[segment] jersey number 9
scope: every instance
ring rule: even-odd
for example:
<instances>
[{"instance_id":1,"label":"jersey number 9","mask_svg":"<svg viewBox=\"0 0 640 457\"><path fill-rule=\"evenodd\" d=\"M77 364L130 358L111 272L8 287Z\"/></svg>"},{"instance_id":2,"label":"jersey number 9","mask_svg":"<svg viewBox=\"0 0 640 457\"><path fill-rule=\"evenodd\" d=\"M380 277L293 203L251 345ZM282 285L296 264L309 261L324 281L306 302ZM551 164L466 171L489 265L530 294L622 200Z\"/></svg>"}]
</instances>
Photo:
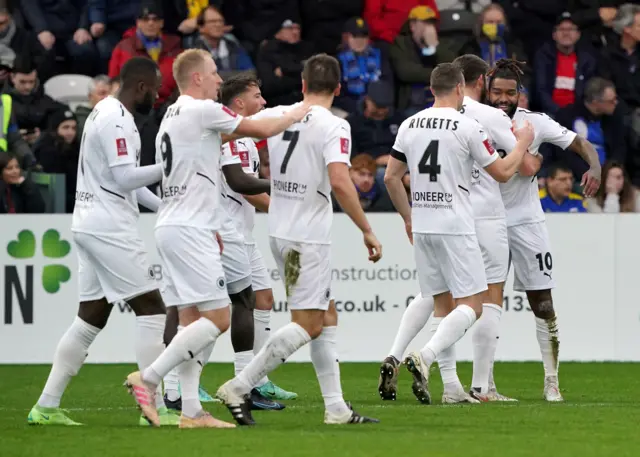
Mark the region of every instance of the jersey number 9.
<instances>
[{"instance_id":1,"label":"jersey number 9","mask_svg":"<svg viewBox=\"0 0 640 457\"><path fill-rule=\"evenodd\" d=\"M172 148L170 139L169 135L165 131L161 138L161 143L160 147L161 151L161 155L164 169L163 170L165 177L168 177L171 171L172 167Z\"/></svg>"}]
</instances>

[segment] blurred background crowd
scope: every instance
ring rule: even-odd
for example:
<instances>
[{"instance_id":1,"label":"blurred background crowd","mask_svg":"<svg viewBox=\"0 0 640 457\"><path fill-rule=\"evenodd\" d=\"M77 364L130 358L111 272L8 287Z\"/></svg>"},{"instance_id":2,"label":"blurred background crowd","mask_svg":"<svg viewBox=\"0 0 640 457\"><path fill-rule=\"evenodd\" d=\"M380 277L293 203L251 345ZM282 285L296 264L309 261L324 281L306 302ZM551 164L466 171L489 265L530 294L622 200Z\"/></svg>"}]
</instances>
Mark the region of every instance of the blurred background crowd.
<instances>
[{"instance_id":1,"label":"blurred background crowd","mask_svg":"<svg viewBox=\"0 0 640 457\"><path fill-rule=\"evenodd\" d=\"M351 175L366 211L394 211L381 179L401 121L433 103L429 85L430 74L435 65L472 52L492 64L500 58L513 58L527 63L519 107L541 111L593 143L603 165L602 187L596 197L584 202L580 196L579 178L588 166L578 156L546 144L541 151L545 159L538 178L542 208L557 212L640 212L640 159L640 1L587 0L233 0L0 0L0 213L73 212L80 140L84 123L95 104L117 90L119 69L133 56L147 56L157 62L163 76L157 104L150 115L134 114L142 138L141 166L155 163L155 137L165 109L178 97L171 64L182 49L199 48L210 51L223 78L241 71L255 71L262 82L262 93L270 106L294 103L302 99L300 73L305 59L321 51L336 56L342 66L342 91L334 103L334 113L349 120L353 142ZM261 153L261 176L269 177L268 155Z\"/></svg>"}]
</instances>

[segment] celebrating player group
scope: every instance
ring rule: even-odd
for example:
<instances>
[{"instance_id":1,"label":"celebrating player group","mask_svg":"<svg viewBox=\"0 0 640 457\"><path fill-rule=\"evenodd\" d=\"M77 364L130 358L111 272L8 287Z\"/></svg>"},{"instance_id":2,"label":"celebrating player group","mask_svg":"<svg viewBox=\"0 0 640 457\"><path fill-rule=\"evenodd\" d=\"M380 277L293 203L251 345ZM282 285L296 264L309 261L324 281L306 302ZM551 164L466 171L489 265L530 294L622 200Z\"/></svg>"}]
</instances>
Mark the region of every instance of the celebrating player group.
<instances>
[{"instance_id":1,"label":"celebrating player group","mask_svg":"<svg viewBox=\"0 0 640 457\"><path fill-rule=\"evenodd\" d=\"M321 53L305 61L302 77L304 99L295 105L265 109L258 79L244 73L222 81L209 52L189 49L178 56L172 69L181 95L166 111L156 139L156 165L138 167L141 142L132 113L149 113L156 100L161 74L152 59L133 58L122 67L120 92L98 103L87 120L82 139L72 230L78 253L79 310L76 318L59 341L46 385L28 417L29 424L79 425L60 406L62 395L83 364L91 344L106 325L114 302L126 301L136 314L135 354L139 370L129 374L124 383L141 411L140 425L191 428L231 428L255 424L252 409L281 409L297 395L274 384L266 376L307 343L325 405L325 424L358 424L379 422L356 412L343 398L336 344L337 313L331 289L331 256L332 194L363 235L363 253L372 263L381 260L383 250L364 214L349 174L351 142L350 125L330 112L334 97L340 93L340 67L336 59ZM430 365L437 360L445 386L443 403L513 401L496 390L493 374L504 283L512 259L516 290L525 291L534 314L545 373L543 396L548 401L562 401L558 381L559 330L552 300L552 254L534 177L542 164L538 148L545 141L577 152L592 166L582 179L587 197L599 187L600 166L593 146L544 115L517 108L521 75L517 62L501 59L493 69L476 56L462 56L452 63L439 65L430 75L435 104L407 119L399 128L384 181L414 249L420 292L404 314L393 346L381 366L378 392L384 400L396 399L398 371L408 346L433 313L430 342L419 352L412 352L403 360L413 379L413 392L421 403L431 403L428 382ZM220 335L230 328L236 376L220 386L215 396L226 406L234 423L213 417L201 405L200 375ZM284 284L292 321L270 335L269 324L273 296L263 258L252 236L255 209L267 212L271 251ZM163 267L162 287L158 290L138 228L139 204L157 213L154 241ZM474 349L472 390L466 392L456 373L455 344L472 325ZM271 178L259 180L258 140L268 149ZM411 183L411 204L401 180L408 171ZM161 199L145 187L160 182Z\"/></svg>"}]
</instances>

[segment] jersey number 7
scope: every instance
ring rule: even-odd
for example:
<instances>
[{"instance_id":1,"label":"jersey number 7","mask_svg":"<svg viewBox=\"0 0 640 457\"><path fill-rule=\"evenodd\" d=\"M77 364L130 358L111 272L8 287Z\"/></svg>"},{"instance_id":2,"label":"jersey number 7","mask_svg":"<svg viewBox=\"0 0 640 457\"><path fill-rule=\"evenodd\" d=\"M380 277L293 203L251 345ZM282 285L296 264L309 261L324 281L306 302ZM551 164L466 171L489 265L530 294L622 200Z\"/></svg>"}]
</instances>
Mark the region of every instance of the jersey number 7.
<instances>
[{"instance_id":1,"label":"jersey number 7","mask_svg":"<svg viewBox=\"0 0 640 457\"><path fill-rule=\"evenodd\" d=\"M298 141L300 133L299 131L289 131L287 130L283 132L283 138L282 136L283 141L287 141L290 142L280 168L280 173L285 175L289 161Z\"/></svg>"},{"instance_id":2,"label":"jersey number 7","mask_svg":"<svg viewBox=\"0 0 640 457\"><path fill-rule=\"evenodd\" d=\"M423 155L418 164L418 172L421 174L429 174L430 182L436 182L441 171L441 167L438 163L438 156L439 140L432 140L427 147Z\"/></svg>"}]
</instances>

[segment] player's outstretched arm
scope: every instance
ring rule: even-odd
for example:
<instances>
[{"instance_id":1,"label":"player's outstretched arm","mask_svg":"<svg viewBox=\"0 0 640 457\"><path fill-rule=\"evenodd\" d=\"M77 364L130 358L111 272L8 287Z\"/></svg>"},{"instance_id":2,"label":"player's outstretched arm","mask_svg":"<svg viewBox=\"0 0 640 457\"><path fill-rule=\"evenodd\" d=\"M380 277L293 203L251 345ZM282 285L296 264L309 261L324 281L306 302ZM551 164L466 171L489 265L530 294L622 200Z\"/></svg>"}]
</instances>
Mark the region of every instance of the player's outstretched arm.
<instances>
[{"instance_id":1,"label":"player's outstretched arm","mask_svg":"<svg viewBox=\"0 0 640 457\"><path fill-rule=\"evenodd\" d=\"M111 167L111 171L115 181L121 190L126 191L131 191L151 185L161 181L163 166L161 163L142 167L137 167L132 163L129 163Z\"/></svg>"},{"instance_id":2,"label":"player's outstretched arm","mask_svg":"<svg viewBox=\"0 0 640 457\"><path fill-rule=\"evenodd\" d=\"M584 159L590 166L589 170L585 172L582 178L581 185L584 189L584 195L587 197L593 197L599 188L601 181L601 167L597 151L589 141L577 135L569 147L570 149Z\"/></svg>"},{"instance_id":3,"label":"player's outstretched arm","mask_svg":"<svg viewBox=\"0 0 640 457\"><path fill-rule=\"evenodd\" d=\"M518 170L524 158L524 154L526 153L534 138L534 131L530 122L526 121L522 127L514 131L517 141L515 148L503 159L499 158L483 168L497 181L503 183L507 182Z\"/></svg>"},{"instance_id":4,"label":"player's outstretched arm","mask_svg":"<svg viewBox=\"0 0 640 457\"><path fill-rule=\"evenodd\" d=\"M268 213L270 202L270 196L264 192L263 194L253 195L243 195L246 200L253 206L258 210L264 213Z\"/></svg>"},{"instance_id":5,"label":"player's outstretched arm","mask_svg":"<svg viewBox=\"0 0 640 457\"><path fill-rule=\"evenodd\" d=\"M263 119L250 119L244 118L238 125L233 134L242 137L249 137L257 139L262 139L274 136L282 132L294 124L301 121L309 111L310 106L304 103L288 111L280 117L271 117Z\"/></svg>"},{"instance_id":6,"label":"player's outstretched arm","mask_svg":"<svg viewBox=\"0 0 640 457\"><path fill-rule=\"evenodd\" d=\"M347 164L340 162L333 162L328 164L328 172L333 193L340 206L362 232L364 236L364 241L369 253L369 260L376 262L382 257L382 247L373 233L366 216L362 208L354 185L350 178Z\"/></svg>"},{"instance_id":7,"label":"player's outstretched arm","mask_svg":"<svg viewBox=\"0 0 640 457\"><path fill-rule=\"evenodd\" d=\"M269 180L261 179L251 176L244 172L241 164L230 164L222 167L227 183L232 190L238 193L250 195L256 195L270 192L270 184Z\"/></svg>"},{"instance_id":8,"label":"player's outstretched arm","mask_svg":"<svg viewBox=\"0 0 640 457\"><path fill-rule=\"evenodd\" d=\"M413 245L411 218L411 209L402 180L407 170L407 164L397 158L392 154L388 162L384 178L384 182L390 197L396 209L402 218L405 224L405 228L410 241Z\"/></svg>"}]
</instances>

